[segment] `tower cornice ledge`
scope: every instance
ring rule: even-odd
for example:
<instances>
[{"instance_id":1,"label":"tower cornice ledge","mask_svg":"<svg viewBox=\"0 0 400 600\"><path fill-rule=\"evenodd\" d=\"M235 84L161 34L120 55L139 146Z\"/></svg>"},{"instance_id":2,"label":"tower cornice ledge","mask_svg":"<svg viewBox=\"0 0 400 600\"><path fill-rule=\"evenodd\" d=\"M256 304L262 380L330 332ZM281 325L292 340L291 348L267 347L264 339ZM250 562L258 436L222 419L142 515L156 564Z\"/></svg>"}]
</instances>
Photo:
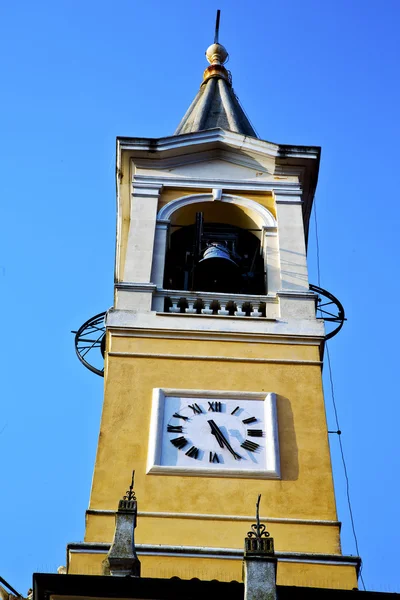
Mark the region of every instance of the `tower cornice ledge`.
<instances>
[{"instance_id":1,"label":"tower cornice ledge","mask_svg":"<svg viewBox=\"0 0 400 600\"><path fill-rule=\"evenodd\" d=\"M197 337L222 338L234 336L238 339L243 337L251 341L260 341L271 339L284 341L289 339L307 340L318 344L326 338L322 320L312 319L296 319L282 320L262 319L258 320L246 318L241 319L235 318L213 316L147 312L138 312L127 310L119 310L111 309L107 312L106 321L107 327L117 330L139 330L155 336L162 335L185 338L189 335Z\"/></svg>"},{"instance_id":2,"label":"tower cornice ledge","mask_svg":"<svg viewBox=\"0 0 400 600\"><path fill-rule=\"evenodd\" d=\"M174 155L180 151L185 154L190 153L190 146L194 147L192 152L197 152L205 146L222 144L236 148L242 151L266 155L273 157L288 159L293 158L303 158L319 160L321 149L317 146L282 145L218 128L208 130L159 138L143 138L117 137L117 152L126 151L135 152L135 155L156 158L156 154L167 154L172 151Z\"/></svg>"}]
</instances>

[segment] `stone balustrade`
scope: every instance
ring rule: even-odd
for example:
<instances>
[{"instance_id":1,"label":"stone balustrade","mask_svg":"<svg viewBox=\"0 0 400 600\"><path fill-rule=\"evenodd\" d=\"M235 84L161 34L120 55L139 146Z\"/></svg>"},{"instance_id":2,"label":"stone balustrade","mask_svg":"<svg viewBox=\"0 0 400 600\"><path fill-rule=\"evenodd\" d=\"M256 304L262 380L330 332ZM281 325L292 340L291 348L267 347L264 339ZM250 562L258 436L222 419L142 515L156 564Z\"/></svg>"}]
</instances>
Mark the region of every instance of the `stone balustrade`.
<instances>
[{"instance_id":1,"label":"stone balustrade","mask_svg":"<svg viewBox=\"0 0 400 600\"><path fill-rule=\"evenodd\" d=\"M252 318L269 317L267 308L269 304L275 304L275 300L266 296L237 294L229 294L206 292L192 292L177 290L170 290L158 289L154 295L158 301L157 303L160 307L160 301L163 297L163 311L169 313L208 315L216 315L230 317L248 317Z\"/></svg>"}]
</instances>

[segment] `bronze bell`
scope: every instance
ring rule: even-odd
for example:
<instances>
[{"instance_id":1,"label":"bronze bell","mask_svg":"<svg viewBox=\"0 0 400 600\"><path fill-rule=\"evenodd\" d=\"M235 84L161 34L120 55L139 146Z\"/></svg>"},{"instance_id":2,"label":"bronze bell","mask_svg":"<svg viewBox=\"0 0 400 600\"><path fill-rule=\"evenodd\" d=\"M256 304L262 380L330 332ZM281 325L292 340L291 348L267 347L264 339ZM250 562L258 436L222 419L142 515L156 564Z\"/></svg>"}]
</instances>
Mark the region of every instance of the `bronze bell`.
<instances>
[{"instance_id":1,"label":"bronze bell","mask_svg":"<svg viewBox=\"0 0 400 600\"><path fill-rule=\"evenodd\" d=\"M221 244L215 243L209 245L205 251L202 258L199 262L199 264L206 260L215 259L221 259L228 260L234 264L237 268L237 264L231 259L229 251L226 247Z\"/></svg>"},{"instance_id":2,"label":"bronze bell","mask_svg":"<svg viewBox=\"0 0 400 600\"><path fill-rule=\"evenodd\" d=\"M239 293L241 285L241 279L239 266L231 257L228 248L222 244L218 243L212 243L207 248L204 253L202 258L197 265L195 271L195 279L194 286L196 291L209 291L225 293Z\"/></svg>"}]
</instances>

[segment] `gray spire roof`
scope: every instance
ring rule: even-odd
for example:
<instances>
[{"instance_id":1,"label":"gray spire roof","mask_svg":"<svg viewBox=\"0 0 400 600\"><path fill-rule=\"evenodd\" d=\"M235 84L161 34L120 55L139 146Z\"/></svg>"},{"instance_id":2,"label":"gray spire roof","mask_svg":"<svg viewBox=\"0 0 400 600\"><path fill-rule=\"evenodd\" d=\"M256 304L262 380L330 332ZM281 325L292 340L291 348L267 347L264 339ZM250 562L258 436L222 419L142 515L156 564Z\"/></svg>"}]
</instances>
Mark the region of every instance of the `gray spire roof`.
<instances>
[{"instance_id":1,"label":"gray spire roof","mask_svg":"<svg viewBox=\"0 0 400 600\"><path fill-rule=\"evenodd\" d=\"M180 123L174 134L177 135L215 128L220 128L254 137L258 137L242 108L232 88L230 74L223 65L229 55L224 47L218 43L214 43L208 48L206 55L210 65L205 71L200 89Z\"/></svg>"}]
</instances>

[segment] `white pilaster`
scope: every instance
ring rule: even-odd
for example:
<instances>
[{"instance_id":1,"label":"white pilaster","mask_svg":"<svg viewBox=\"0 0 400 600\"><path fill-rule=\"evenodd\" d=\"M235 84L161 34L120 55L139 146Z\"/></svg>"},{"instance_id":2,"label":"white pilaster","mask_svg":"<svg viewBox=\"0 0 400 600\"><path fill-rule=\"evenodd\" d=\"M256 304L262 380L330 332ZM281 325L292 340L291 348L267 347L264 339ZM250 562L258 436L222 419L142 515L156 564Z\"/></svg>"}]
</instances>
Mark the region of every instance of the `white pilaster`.
<instances>
[{"instance_id":1,"label":"white pilaster","mask_svg":"<svg viewBox=\"0 0 400 600\"><path fill-rule=\"evenodd\" d=\"M299 192L299 196L276 195L276 202L278 223L281 278L281 290L308 291L309 287L303 222L301 197Z\"/></svg>"},{"instance_id":2,"label":"white pilaster","mask_svg":"<svg viewBox=\"0 0 400 600\"><path fill-rule=\"evenodd\" d=\"M156 224L153 258L151 276L151 281L158 287L163 288L163 282L167 244L170 221L157 219Z\"/></svg>"},{"instance_id":3,"label":"white pilaster","mask_svg":"<svg viewBox=\"0 0 400 600\"><path fill-rule=\"evenodd\" d=\"M145 188L142 184L137 184L133 183L133 188L131 200L130 223L124 275L124 280L128 282L149 283L151 275L158 201L161 188L161 185L153 185L147 184Z\"/></svg>"},{"instance_id":4,"label":"white pilaster","mask_svg":"<svg viewBox=\"0 0 400 600\"><path fill-rule=\"evenodd\" d=\"M268 294L275 294L281 287L281 274L277 228L274 227L262 226L262 240L263 256L266 274L266 289Z\"/></svg>"}]
</instances>

